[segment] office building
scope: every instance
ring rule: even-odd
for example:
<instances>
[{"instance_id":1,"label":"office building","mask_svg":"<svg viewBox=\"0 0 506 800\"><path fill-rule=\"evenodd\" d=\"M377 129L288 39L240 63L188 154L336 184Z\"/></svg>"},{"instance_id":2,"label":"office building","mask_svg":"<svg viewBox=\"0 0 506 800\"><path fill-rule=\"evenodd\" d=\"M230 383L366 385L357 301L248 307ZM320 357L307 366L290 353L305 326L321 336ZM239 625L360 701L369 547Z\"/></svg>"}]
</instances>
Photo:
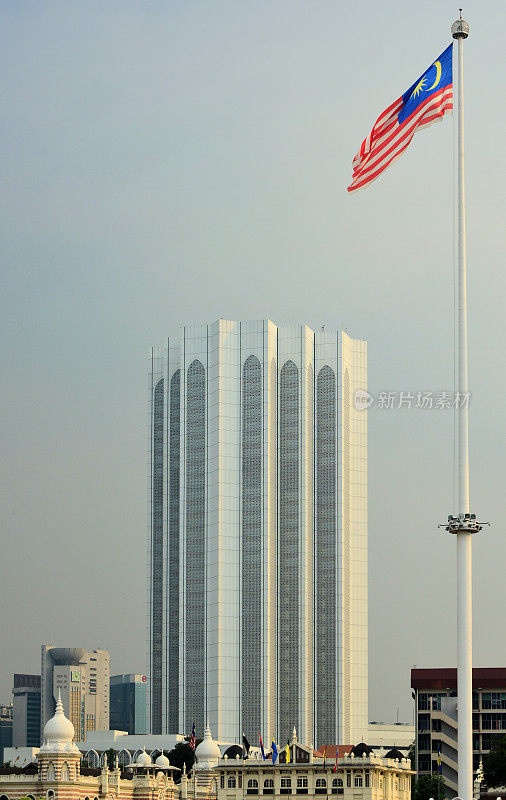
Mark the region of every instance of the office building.
<instances>
[{"instance_id":1,"label":"office building","mask_svg":"<svg viewBox=\"0 0 506 800\"><path fill-rule=\"evenodd\" d=\"M12 746L13 730L13 705L0 705L0 763L4 762L4 749Z\"/></svg>"},{"instance_id":2,"label":"office building","mask_svg":"<svg viewBox=\"0 0 506 800\"><path fill-rule=\"evenodd\" d=\"M416 754L418 775L441 773L447 788L447 798L453 798L457 793L457 750L458 728L457 687L457 672L455 668L411 669L411 683L415 705ZM473 769L476 774L484 754L490 752L492 735L506 735L506 668L473 668L472 682L473 688ZM441 758L441 769L437 762L439 751Z\"/></svg>"},{"instance_id":3,"label":"office building","mask_svg":"<svg viewBox=\"0 0 506 800\"><path fill-rule=\"evenodd\" d=\"M367 727L367 412L354 406L355 392L366 390L366 343L339 331L314 331L304 325L279 327L268 320L241 323L221 319L213 324L186 326L162 348L153 350L150 365L150 426L148 636L148 704L151 733L190 733L194 723L201 738L207 718L218 739L240 741L243 731L254 742L260 731L265 740L287 741L295 724L303 740L322 744L358 741Z\"/></svg>"},{"instance_id":4,"label":"office building","mask_svg":"<svg viewBox=\"0 0 506 800\"><path fill-rule=\"evenodd\" d=\"M30 674L14 674L13 697L13 747L39 747L41 730L41 676Z\"/></svg>"},{"instance_id":5,"label":"office building","mask_svg":"<svg viewBox=\"0 0 506 800\"><path fill-rule=\"evenodd\" d=\"M146 724L147 680L145 675L137 674L125 674L121 675L111 676L110 683L110 726L112 730L124 731L129 734L147 734Z\"/></svg>"},{"instance_id":6,"label":"office building","mask_svg":"<svg viewBox=\"0 0 506 800\"><path fill-rule=\"evenodd\" d=\"M41 722L42 728L54 713L59 692L65 707L69 710L69 716L79 739L84 740L88 731L109 730L109 685L110 681L109 652L101 650L86 651L80 648L58 648L43 644L41 655Z\"/></svg>"}]
</instances>

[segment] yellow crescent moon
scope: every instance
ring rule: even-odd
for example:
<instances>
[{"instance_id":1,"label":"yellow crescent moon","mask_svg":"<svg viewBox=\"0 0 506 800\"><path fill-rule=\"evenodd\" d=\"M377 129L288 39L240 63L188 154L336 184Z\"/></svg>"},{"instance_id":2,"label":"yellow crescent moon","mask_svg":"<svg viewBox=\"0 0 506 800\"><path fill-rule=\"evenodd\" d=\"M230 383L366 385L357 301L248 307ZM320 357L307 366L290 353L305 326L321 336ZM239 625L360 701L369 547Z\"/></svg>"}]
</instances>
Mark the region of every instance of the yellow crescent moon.
<instances>
[{"instance_id":1,"label":"yellow crescent moon","mask_svg":"<svg viewBox=\"0 0 506 800\"><path fill-rule=\"evenodd\" d=\"M427 91L430 91L437 86L441 78L441 71L442 71L440 62L436 61L435 63L434 61L434 66L436 66L436 78L433 84Z\"/></svg>"}]
</instances>

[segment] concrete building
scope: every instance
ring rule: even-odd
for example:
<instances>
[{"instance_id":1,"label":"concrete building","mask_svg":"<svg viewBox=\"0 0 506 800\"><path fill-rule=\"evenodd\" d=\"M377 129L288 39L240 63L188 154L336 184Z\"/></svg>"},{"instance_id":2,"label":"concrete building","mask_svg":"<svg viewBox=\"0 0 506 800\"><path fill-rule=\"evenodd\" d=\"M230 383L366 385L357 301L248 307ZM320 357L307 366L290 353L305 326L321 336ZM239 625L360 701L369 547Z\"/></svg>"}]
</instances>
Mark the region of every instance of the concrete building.
<instances>
[{"instance_id":1,"label":"concrete building","mask_svg":"<svg viewBox=\"0 0 506 800\"><path fill-rule=\"evenodd\" d=\"M48 645L43 645L41 655L41 727L54 715L58 693L61 693L62 701L69 710L69 716L80 739L84 740L88 731L109 729L109 689L110 679L109 652L101 650L86 651L80 648L58 648Z\"/></svg>"},{"instance_id":2,"label":"concrete building","mask_svg":"<svg viewBox=\"0 0 506 800\"><path fill-rule=\"evenodd\" d=\"M457 790L457 749L458 727L457 688L457 672L455 668L411 669L411 684L415 703L417 775L441 773L447 788L447 798L455 797ZM473 668L473 769L475 774L485 753L490 751L492 735L506 733L506 668ZM441 771L437 762L439 752L441 756Z\"/></svg>"},{"instance_id":3,"label":"concrete building","mask_svg":"<svg viewBox=\"0 0 506 800\"><path fill-rule=\"evenodd\" d=\"M4 761L4 749L12 746L13 730L13 705L0 705L0 763Z\"/></svg>"},{"instance_id":4,"label":"concrete building","mask_svg":"<svg viewBox=\"0 0 506 800\"><path fill-rule=\"evenodd\" d=\"M30 674L14 674L13 697L13 734L12 745L16 747L26 747L31 748L40 746L41 726L41 676Z\"/></svg>"},{"instance_id":5,"label":"concrete building","mask_svg":"<svg viewBox=\"0 0 506 800\"><path fill-rule=\"evenodd\" d=\"M110 726L112 730L125 731L129 734L147 734L146 720L147 698L147 679L145 675L137 674L125 674L110 677Z\"/></svg>"},{"instance_id":6,"label":"concrete building","mask_svg":"<svg viewBox=\"0 0 506 800\"><path fill-rule=\"evenodd\" d=\"M368 726L367 735L367 741L374 749L378 753L396 748L403 752L406 757L410 748L414 744L415 736L415 725L408 723L369 722Z\"/></svg>"},{"instance_id":7,"label":"concrete building","mask_svg":"<svg viewBox=\"0 0 506 800\"><path fill-rule=\"evenodd\" d=\"M203 736L206 718L219 739L241 741L243 730L252 742L261 731L265 741L286 741L295 724L304 740L322 744L360 740L367 728L367 412L354 407L355 391L366 389L366 343L335 331L314 331L304 325L280 327L268 320L241 323L221 319L211 325L187 326L163 348L153 350L150 366L150 430L148 636L149 721L152 733L190 732L195 722L197 736Z\"/></svg>"}]
</instances>

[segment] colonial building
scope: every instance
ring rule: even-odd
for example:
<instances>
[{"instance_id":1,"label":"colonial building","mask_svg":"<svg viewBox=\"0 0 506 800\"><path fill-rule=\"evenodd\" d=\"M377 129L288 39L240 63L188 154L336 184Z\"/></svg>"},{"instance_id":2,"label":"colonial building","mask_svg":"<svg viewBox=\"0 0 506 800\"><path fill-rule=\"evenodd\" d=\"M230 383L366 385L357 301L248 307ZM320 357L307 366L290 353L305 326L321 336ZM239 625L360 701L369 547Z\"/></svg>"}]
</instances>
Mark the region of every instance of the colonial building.
<instances>
[{"instance_id":1,"label":"colonial building","mask_svg":"<svg viewBox=\"0 0 506 800\"><path fill-rule=\"evenodd\" d=\"M81 768L81 753L74 742L74 725L64 714L60 696L59 695L55 714L44 726L44 743L37 754L37 761L23 769L13 767L0 769L0 800L17 800L21 798L53 800L98 800L102 798L113 800L121 796L122 800L173 800L177 797L187 797L187 779L185 774L178 788L173 780L180 771L170 765L167 757L161 754L154 764L147 752L141 753L135 764L125 771L121 771L117 758L113 769L108 768L107 763L100 769ZM194 797L208 796L207 782Z\"/></svg>"},{"instance_id":2,"label":"colonial building","mask_svg":"<svg viewBox=\"0 0 506 800\"><path fill-rule=\"evenodd\" d=\"M313 798L317 796L342 795L344 800L410 800L412 772L410 762L400 751L393 749L383 757L377 756L369 745L361 743L352 748L338 748L337 757L331 758L298 743L294 735L289 748L289 762L283 748L277 761L273 766L271 755L264 760L258 759L227 758L221 758L213 770L218 776L218 800L242 800L246 796L270 795L277 799L285 795L303 795Z\"/></svg>"}]
</instances>

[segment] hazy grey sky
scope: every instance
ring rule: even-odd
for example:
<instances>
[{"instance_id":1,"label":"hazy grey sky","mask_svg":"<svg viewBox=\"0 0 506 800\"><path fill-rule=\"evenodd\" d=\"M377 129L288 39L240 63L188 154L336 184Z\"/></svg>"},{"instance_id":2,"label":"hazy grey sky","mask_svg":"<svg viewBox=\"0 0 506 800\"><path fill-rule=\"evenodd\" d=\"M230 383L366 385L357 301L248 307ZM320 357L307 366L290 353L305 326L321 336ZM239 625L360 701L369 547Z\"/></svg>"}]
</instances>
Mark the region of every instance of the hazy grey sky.
<instances>
[{"instance_id":1,"label":"hazy grey sky","mask_svg":"<svg viewBox=\"0 0 506 800\"><path fill-rule=\"evenodd\" d=\"M218 0L5 2L0 5L1 129L2 354L1 431L1 637L0 702L9 701L13 672L39 671L41 642L110 649L113 673L145 670L147 382L148 349L184 324L222 317L345 327L351 335L368 340L370 390L443 390L452 388L452 131L450 118L416 136L406 154L375 185L351 198L346 192L354 154L380 111L401 94L446 47L457 8L447 0L344 3L334 0ZM372 410L369 417L369 529L370 719L411 719L409 667L455 665L455 540L435 527L451 511L452 413ZM502 526L504 481L504 240L504 2L472 2L463 10L472 30L466 45L466 157L468 200L472 508L494 524L474 539L475 666L505 665L504 596L506 545Z\"/></svg>"}]
</instances>

